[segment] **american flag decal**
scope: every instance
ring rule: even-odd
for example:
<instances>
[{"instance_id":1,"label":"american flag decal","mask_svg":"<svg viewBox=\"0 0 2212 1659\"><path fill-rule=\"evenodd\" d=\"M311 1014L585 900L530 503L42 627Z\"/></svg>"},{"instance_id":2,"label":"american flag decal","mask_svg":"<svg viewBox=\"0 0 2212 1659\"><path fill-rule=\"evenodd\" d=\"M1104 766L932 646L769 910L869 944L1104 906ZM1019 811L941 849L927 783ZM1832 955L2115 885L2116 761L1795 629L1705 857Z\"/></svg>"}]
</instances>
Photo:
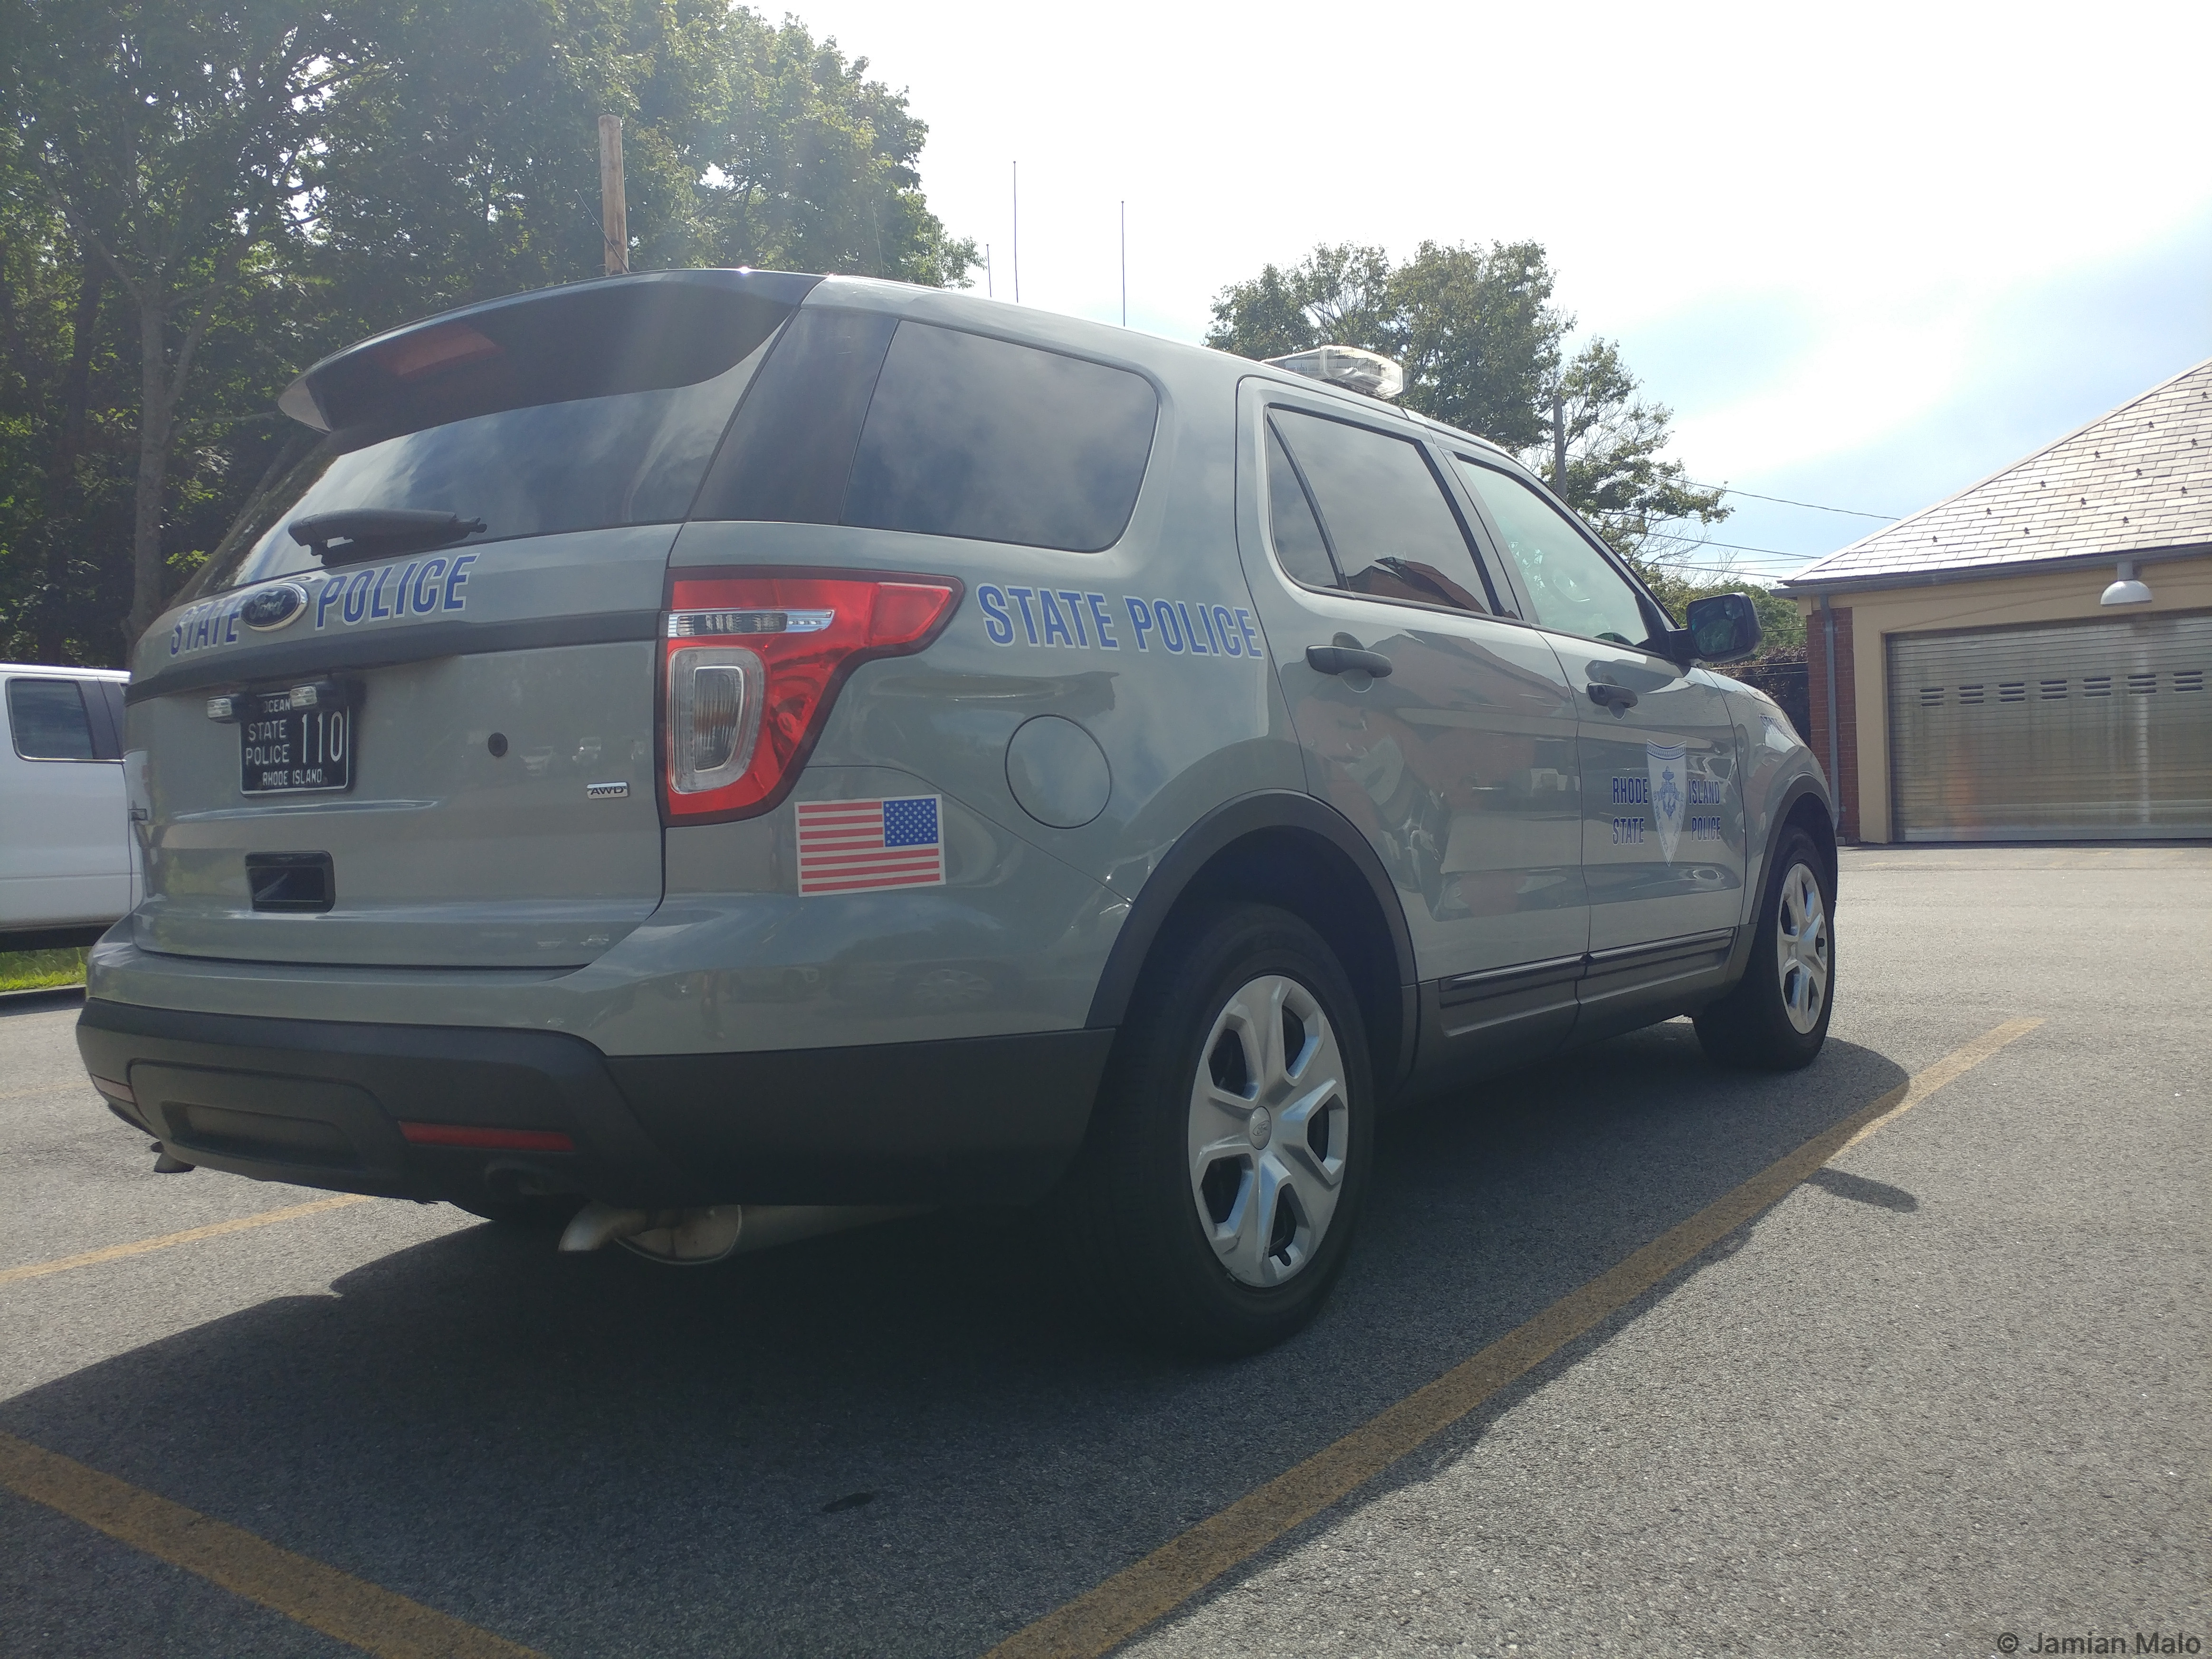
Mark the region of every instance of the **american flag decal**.
<instances>
[{"instance_id":1,"label":"american flag decal","mask_svg":"<svg viewBox=\"0 0 2212 1659\"><path fill-rule=\"evenodd\" d=\"M797 811L799 891L803 896L944 884L941 797L931 796L798 804Z\"/></svg>"}]
</instances>

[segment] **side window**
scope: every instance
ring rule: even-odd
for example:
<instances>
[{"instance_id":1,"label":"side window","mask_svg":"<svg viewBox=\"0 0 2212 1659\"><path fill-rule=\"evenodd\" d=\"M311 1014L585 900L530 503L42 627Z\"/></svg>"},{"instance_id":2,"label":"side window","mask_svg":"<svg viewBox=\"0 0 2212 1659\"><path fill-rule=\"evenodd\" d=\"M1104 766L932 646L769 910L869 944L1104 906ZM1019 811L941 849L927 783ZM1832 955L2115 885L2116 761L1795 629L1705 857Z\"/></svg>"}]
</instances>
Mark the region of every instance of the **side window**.
<instances>
[{"instance_id":1,"label":"side window","mask_svg":"<svg viewBox=\"0 0 2212 1659\"><path fill-rule=\"evenodd\" d=\"M1110 546L1125 531L1146 467L1158 414L1152 385L1139 374L1072 356L874 313L803 308L786 329L739 409L690 514L692 518L833 524L1010 543L1088 553Z\"/></svg>"},{"instance_id":2,"label":"side window","mask_svg":"<svg viewBox=\"0 0 2212 1659\"><path fill-rule=\"evenodd\" d=\"M1279 408L1269 416L1277 435L1306 487L1334 568L1334 584L1353 592L1484 612L1492 608L1480 595L1486 591L1454 510L1419 444L1357 425Z\"/></svg>"},{"instance_id":3,"label":"side window","mask_svg":"<svg viewBox=\"0 0 2212 1659\"><path fill-rule=\"evenodd\" d=\"M1632 646L1646 643L1651 629L1634 589L1562 514L1520 480L1463 457L1455 457L1464 480L1488 512L1522 580L1539 626L1562 633Z\"/></svg>"},{"instance_id":4,"label":"side window","mask_svg":"<svg viewBox=\"0 0 2212 1659\"><path fill-rule=\"evenodd\" d=\"M897 320L874 313L804 308L789 323L742 401L690 513L694 519L830 524L837 523L859 435Z\"/></svg>"},{"instance_id":5,"label":"side window","mask_svg":"<svg viewBox=\"0 0 2212 1659\"><path fill-rule=\"evenodd\" d=\"M1158 413L1152 385L1137 374L1074 357L947 329L907 322L899 325L878 380L844 496L843 521L848 525L1090 552L1111 546L1126 529L1146 470Z\"/></svg>"},{"instance_id":6,"label":"side window","mask_svg":"<svg viewBox=\"0 0 2212 1659\"><path fill-rule=\"evenodd\" d=\"M7 683L8 713L15 753L27 759L89 760L96 757L90 721L78 684L72 680L15 678Z\"/></svg>"},{"instance_id":7,"label":"side window","mask_svg":"<svg viewBox=\"0 0 2212 1659\"><path fill-rule=\"evenodd\" d=\"M1279 434L1270 421L1267 436L1267 469L1270 531L1279 560L1293 580L1307 586L1323 588L1340 586L1340 576L1332 563L1313 508Z\"/></svg>"},{"instance_id":8,"label":"side window","mask_svg":"<svg viewBox=\"0 0 2212 1659\"><path fill-rule=\"evenodd\" d=\"M94 707L95 751L98 758L121 760L124 751L126 711L123 686L109 679L83 683L85 695L103 705L107 717L106 732L99 730L100 707Z\"/></svg>"}]
</instances>

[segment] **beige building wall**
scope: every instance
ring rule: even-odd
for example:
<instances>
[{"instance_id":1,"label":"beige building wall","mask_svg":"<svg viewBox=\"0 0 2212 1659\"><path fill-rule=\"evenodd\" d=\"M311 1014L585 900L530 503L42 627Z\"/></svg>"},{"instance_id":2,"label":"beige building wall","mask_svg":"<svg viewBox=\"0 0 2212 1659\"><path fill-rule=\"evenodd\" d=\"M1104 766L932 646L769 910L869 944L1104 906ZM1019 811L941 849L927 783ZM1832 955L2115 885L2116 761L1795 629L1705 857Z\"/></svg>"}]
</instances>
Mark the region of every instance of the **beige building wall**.
<instances>
[{"instance_id":1,"label":"beige building wall","mask_svg":"<svg viewBox=\"0 0 2212 1659\"><path fill-rule=\"evenodd\" d=\"M1980 577L1924 586L1834 592L1830 603L1852 611L1860 838L1868 842L1888 842L1892 837L1886 641L1891 635L2212 608L2212 556L2142 564L2136 572L2154 595L2150 605L2103 608L2099 596L2115 578L2114 563L2008 577ZM1809 619L1815 614L1812 601L1799 600Z\"/></svg>"}]
</instances>

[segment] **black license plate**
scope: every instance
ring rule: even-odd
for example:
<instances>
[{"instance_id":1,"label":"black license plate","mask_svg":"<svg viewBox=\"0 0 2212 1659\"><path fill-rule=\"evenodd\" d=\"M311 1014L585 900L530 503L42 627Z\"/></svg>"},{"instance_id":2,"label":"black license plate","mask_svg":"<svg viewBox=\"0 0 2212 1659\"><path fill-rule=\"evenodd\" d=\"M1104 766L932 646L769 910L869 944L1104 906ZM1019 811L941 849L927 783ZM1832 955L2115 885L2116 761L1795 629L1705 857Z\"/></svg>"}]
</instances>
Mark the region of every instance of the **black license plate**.
<instances>
[{"instance_id":1,"label":"black license plate","mask_svg":"<svg viewBox=\"0 0 2212 1659\"><path fill-rule=\"evenodd\" d=\"M343 791L350 787L356 752L355 712L351 701L335 687L313 687L312 703L295 703L293 691L250 694L241 699L241 793L249 795Z\"/></svg>"}]
</instances>

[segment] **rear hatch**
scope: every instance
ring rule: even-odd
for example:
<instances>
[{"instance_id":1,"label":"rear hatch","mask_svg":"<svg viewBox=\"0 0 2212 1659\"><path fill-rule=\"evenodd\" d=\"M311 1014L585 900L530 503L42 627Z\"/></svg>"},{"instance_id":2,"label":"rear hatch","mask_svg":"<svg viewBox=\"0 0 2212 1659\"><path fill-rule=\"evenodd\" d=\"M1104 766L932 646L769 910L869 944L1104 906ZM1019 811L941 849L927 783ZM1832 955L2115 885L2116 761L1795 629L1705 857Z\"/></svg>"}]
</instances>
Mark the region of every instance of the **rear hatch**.
<instances>
[{"instance_id":1,"label":"rear hatch","mask_svg":"<svg viewBox=\"0 0 2212 1659\"><path fill-rule=\"evenodd\" d=\"M669 547L742 391L772 337L815 279L772 273L690 270L581 285L475 307L379 337L316 365L281 400L302 428L216 554L136 651L127 740L143 757L147 894L135 922L142 948L187 955L297 963L562 968L588 962L654 910L662 888L655 714L663 590Z\"/></svg>"}]
</instances>

